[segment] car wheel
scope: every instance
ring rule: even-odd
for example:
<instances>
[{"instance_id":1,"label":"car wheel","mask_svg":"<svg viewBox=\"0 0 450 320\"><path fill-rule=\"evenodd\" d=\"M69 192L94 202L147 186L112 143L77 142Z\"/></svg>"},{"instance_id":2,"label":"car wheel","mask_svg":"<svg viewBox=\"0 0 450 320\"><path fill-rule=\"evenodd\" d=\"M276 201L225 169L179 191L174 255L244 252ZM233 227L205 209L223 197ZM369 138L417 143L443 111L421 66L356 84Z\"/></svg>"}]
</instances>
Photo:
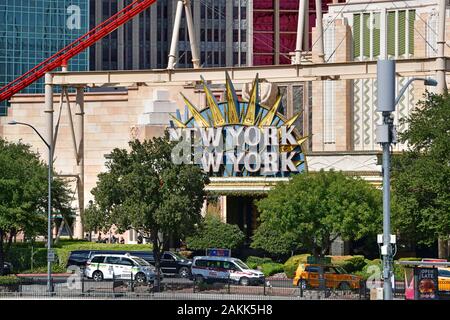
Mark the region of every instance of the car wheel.
<instances>
[{"instance_id":1,"label":"car wheel","mask_svg":"<svg viewBox=\"0 0 450 320\"><path fill-rule=\"evenodd\" d=\"M306 290L308 286L307 287L307 283L306 280L300 280L298 283L298 288L299 286L302 290Z\"/></svg>"},{"instance_id":2,"label":"car wheel","mask_svg":"<svg viewBox=\"0 0 450 320\"><path fill-rule=\"evenodd\" d=\"M242 277L239 281L240 285L244 286L248 286L250 283L249 279L246 277Z\"/></svg>"},{"instance_id":3,"label":"car wheel","mask_svg":"<svg viewBox=\"0 0 450 320\"><path fill-rule=\"evenodd\" d=\"M338 287L339 290L347 291L350 290L350 286L348 282L341 282Z\"/></svg>"},{"instance_id":4,"label":"car wheel","mask_svg":"<svg viewBox=\"0 0 450 320\"><path fill-rule=\"evenodd\" d=\"M92 276L92 278L93 280L98 282L103 280L103 273L100 271L95 271Z\"/></svg>"},{"instance_id":5,"label":"car wheel","mask_svg":"<svg viewBox=\"0 0 450 320\"><path fill-rule=\"evenodd\" d=\"M182 267L180 268L178 273L180 277L184 278L188 278L190 273L189 270L190 269L186 267Z\"/></svg>"},{"instance_id":6,"label":"car wheel","mask_svg":"<svg viewBox=\"0 0 450 320\"><path fill-rule=\"evenodd\" d=\"M142 273L137 273L135 277L135 281L138 283L145 283L146 281L146 276Z\"/></svg>"}]
</instances>

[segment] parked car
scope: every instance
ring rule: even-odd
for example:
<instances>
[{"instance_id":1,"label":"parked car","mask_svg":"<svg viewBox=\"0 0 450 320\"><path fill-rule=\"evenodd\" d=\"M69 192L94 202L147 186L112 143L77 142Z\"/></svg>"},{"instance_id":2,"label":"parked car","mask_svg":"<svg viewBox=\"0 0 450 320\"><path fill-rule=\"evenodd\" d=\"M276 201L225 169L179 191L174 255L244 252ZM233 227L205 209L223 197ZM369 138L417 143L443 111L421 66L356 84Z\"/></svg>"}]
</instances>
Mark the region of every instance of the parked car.
<instances>
[{"instance_id":1,"label":"parked car","mask_svg":"<svg viewBox=\"0 0 450 320\"><path fill-rule=\"evenodd\" d=\"M12 265L12 264L8 262L4 262L4 275L8 275L12 273L13 270Z\"/></svg>"},{"instance_id":2,"label":"parked car","mask_svg":"<svg viewBox=\"0 0 450 320\"><path fill-rule=\"evenodd\" d=\"M118 251L108 250L110 251L102 250L79 250L75 251L72 251L67 262L67 267L74 265L80 267L85 266L87 262L92 256L100 254L128 254L139 257L153 265L155 264L153 252L149 251ZM186 258L174 252L167 251L162 254L160 264L162 273L169 275L178 275L186 278L190 276L190 271L192 263L192 260Z\"/></svg>"},{"instance_id":3,"label":"parked car","mask_svg":"<svg viewBox=\"0 0 450 320\"><path fill-rule=\"evenodd\" d=\"M438 268L438 285L439 291L444 292L442 293L450 294L450 268Z\"/></svg>"},{"instance_id":4,"label":"parked car","mask_svg":"<svg viewBox=\"0 0 450 320\"><path fill-rule=\"evenodd\" d=\"M229 281L240 284L245 286L253 284L265 284L265 279L264 274L260 271L252 269L239 259L235 258L227 257L200 256L194 257L191 270L192 278L198 282L225 282Z\"/></svg>"},{"instance_id":5,"label":"parked car","mask_svg":"<svg viewBox=\"0 0 450 320\"><path fill-rule=\"evenodd\" d=\"M191 273L192 260L186 258L174 252L167 251L162 254L160 262L162 272L167 275L177 275L181 277L186 278L190 277ZM154 258L153 253L151 253L147 261L154 265L155 261Z\"/></svg>"},{"instance_id":6,"label":"parked car","mask_svg":"<svg viewBox=\"0 0 450 320\"><path fill-rule=\"evenodd\" d=\"M344 290L359 289L362 277L349 274L341 267L330 265L323 265L324 271L325 287L333 289L339 289ZM293 286L300 286L304 289L311 288L319 288L319 265L313 264L304 264L300 263L297 269L293 282Z\"/></svg>"},{"instance_id":7,"label":"parked car","mask_svg":"<svg viewBox=\"0 0 450 320\"><path fill-rule=\"evenodd\" d=\"M133 279L139 283L143 283L148 282L153 283L156 277L155 268L149 263L141 258L127 254L101 254L99 255L95 255L89 259L86 265L85 273L86 277L95 281L101 281L107 279Z\"/></svg>"}]
</instances>

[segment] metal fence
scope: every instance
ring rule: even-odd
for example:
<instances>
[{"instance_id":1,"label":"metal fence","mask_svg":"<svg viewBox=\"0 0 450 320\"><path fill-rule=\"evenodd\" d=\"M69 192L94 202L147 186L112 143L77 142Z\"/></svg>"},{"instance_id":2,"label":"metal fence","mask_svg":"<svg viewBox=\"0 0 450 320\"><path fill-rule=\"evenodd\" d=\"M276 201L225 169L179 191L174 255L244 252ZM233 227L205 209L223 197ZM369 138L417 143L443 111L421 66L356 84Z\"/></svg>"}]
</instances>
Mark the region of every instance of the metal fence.
<instances>
[{"instance_id":1,"label":"metal fence","mask_svg":"<svg viewBox=\"0 0 450 320\"><path fill-rule=\"evenodd\" d=\"M191 300L211 299L244 300L248 299L253 300L320 300L325 299L364 300L369 299L370 293L364 281L349 284L338 281L325 280L321 282L304 280L295 287L292 279L267 277L264 283L257 285L240 285L228 279L212 279L205 281L195 281L185 278L167 276L161 281L159 286L154 283L144 283L138 282L133 279L115 279L107 281L96 281L79 276L73 275L62 278L53 278L52 293L48 293L46 279L40 278L31 278L23 279L20 283L9 285L0 285L0 298L47 298L51 297L61 299L168 299Z\"/></svg>"}]
</instances>

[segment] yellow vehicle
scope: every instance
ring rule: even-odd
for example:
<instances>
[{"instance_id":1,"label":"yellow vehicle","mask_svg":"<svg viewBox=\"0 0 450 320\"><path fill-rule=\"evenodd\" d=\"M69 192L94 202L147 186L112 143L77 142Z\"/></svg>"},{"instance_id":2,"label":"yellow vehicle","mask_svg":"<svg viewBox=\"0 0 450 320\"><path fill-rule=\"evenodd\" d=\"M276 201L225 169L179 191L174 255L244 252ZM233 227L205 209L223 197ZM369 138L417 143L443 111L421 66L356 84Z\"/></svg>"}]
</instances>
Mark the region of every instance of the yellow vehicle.
<instances>
[{"instance_id":1,"label":"yellow vehicle","mask_svg":"<svg viewBox=\"0 0 450 320\"><path fill-rule=\"evenodd\" d=\"M359 289L362 278L358 276L349 274L341 267L330 265L323 265L324 270L325 286L331 289L337 289L346 290ZM300 263L298 267L293 282L293 286L300 286L304 289L311 288L319 288L319 265L315 264L304 264Z\"/></svg>"},{"instance_id":2,"label":"yellow vehicle","mask_svg":"<svg viewBox=\"0 0 450 320\"><path fill-rule=\"evenodd\" d=\"M438 285L439 291L443 292L447 292L450 293L450 268L438 268Z\"/></svg>"}]
</instances>

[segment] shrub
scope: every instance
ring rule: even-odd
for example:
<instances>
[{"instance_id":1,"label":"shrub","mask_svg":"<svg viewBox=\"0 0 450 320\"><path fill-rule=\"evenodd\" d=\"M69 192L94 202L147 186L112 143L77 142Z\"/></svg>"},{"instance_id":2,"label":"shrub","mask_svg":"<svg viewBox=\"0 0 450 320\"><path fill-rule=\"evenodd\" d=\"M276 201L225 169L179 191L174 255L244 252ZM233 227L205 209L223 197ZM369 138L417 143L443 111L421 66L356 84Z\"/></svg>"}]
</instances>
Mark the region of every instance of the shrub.
<instances>
[{"instance_id":1,"label":"shrub","mask_svg":"<svg viewBox=\"0 0 450 320\"><path fill-rule=\"evenodd\" d=\"M394 271L395 279L398 280L403 280L404 278L405 270L405 266L394 263ZM397 261L421 261L422 259L423 258L411 257L404 257L406 258L401 258Z\"/></svg>"},{"instance_id":2,"label":"shrub","mask_svg":"<svg viewBox=\"0 0 450 320\"><path fill-rule=\"evenodd\" d=\"M256 266L261 266L266 263L271 263L273 262L272 259L265 257L264 258L253 256L249 256L246 261L246 263L250 266L249 264L256 264Z\"/></svg>"},{"instance_id":3,"label":"shrub","mask_svg":"<svg viewBox=\"0 0 450 320\"><path fill-rule=\"evenodd\" d=\"M13 285L20 284L21 281L20 278L19 278L15 276L0 276L0 286L8 286Z\"/></svg>"},{"instance_id":4,"label":"shrub","mask_svg":"<svg viewBox=\"0 0 450 320\"><path fill-rule=\"evenodd\" d=\"M365 261L366 265L363 267L361 271L357 271L353 273L360 276L365 280L367 280L369 276L370 276L374 273L371 272L368 272L370 267L372 266L376 266L379 268L380 272L380 276L382 277L382 262L380 259L370 260L366 259Z\"/></svg>"},{"instance_id":5,"label":"shrub","mask_svg":"<svg viewBox=\"0 0 450 320\"><path fill-rule=\"evenodd\" d=\"M295 276L295 272L298 267L299 263L306 263L307 261L307 257L311 255L307 254L303 254L301 255L296 255L289 258L284 264L284 271L286 274L288 278L292 278Z\"/></svg>"},{"instance_id":6,"label":"shrub","mask_svg":"<svg viewBox=\"0 0 450 320\"><path fill-rule=\"evenodd\" d=\"M284 272L284 268L283 264L271 262L272 263L265 263L261 265L261 270L264 274L267 278L268 277L275 274Z\"/></svg>"},{"instance_id":7,"label":"shrub","mask_svg":"<svg viewBox=\"0 0 450 320\"><path fill-rule=\"evenodd\" d=\"M234 249L242 245L245 239L244 233L240 230L238 226L224 223L218 218L214 216L207 216L198 227L194 234L186 239L187 248L197 250L212 248Z\"/></svg>"},{"instance_id":8,"label":"shrub","mask_svg":"<svg viewBox=\"0 0 450 320\"><path fill-rule=\"evenodd\" d=\"M332 256L332 263L337 265L340 266L345 269L345 271L349 273L353 273L358 271L362 271L364 267L365 267L367 263L365 258L363 257L365 256L345 256L345 259L335 261Z\"/></svg>"}]
</instances>

